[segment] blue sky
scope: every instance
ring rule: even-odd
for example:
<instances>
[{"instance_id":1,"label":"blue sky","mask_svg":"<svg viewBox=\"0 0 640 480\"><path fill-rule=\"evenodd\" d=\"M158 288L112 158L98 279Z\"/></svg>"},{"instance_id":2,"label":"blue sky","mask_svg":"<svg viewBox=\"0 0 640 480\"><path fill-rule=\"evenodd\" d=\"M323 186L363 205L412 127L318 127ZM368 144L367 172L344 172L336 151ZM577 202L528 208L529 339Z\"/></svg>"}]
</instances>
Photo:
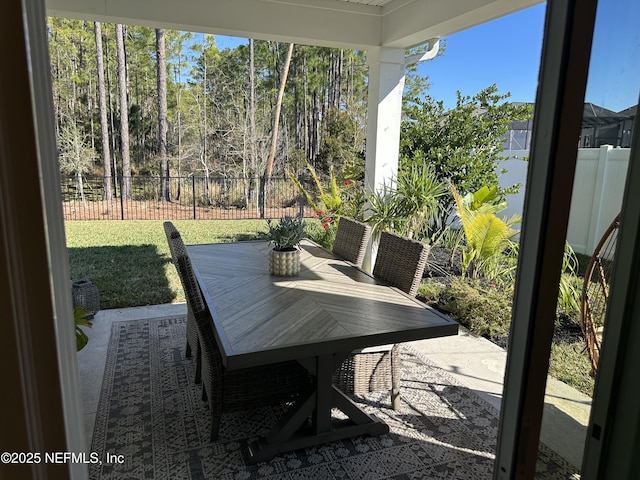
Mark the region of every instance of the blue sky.
<instances>
[{"instance_id":1,"label":"blue sky","mask_svg":"<svg viewBox=\"0 0 640 480\"><path fill-rule=\"evenodd\" d=\"M447 109L455 106L457 89L463 94L471 96L492 84L496 84L500 93L511 93L510 101L533 102L535 99L543 35L545 8L544 4L447 36L444 54L430 61L421 63L418 68L419 74L427 76L431 86L428 93L434 99L443 101Z\"/></svg>"},{"instance_id":2,"label":"blue sky","mask_svg":"<svg viewBox=\"0 0 640 480\"><path fill-rule=\"evenodd\" d=\"M429 94L435 99L444 101L446 108L455 106L457 89L464 95L472 95L495 82L501 93L511 92L511 101L534 102L535 98L539 71L546 4L541 4L449 36L444 55L419 66L419 73L428 76L431 86ZM597 13L589 75L585 100L614 111L620 111L637 103L640 86L640 27L640 2L636 0L603 0Z\"/></svg>"},{"instance_id":3,"label":"blue sky","mask_svg":"<svg viewBox=\"0 0 640 480\"><path fill-rule=\"evenodd\" d=\"M463 94L472 96L495 82L500 93L510 93L509 101L535 102L540 61L546 4L544 3L481 25L447 36L445 54L419 65L419 73L428 77L431 86L428 94L434 99L443 101L446 108L455 107L457 89ZM600 0L601 8L597 14L589 77L585 100L617 112L638 103L640 89L640 27L640 0ZM219 48L234 47L247 39L216 36L216 44Z\"/></svg>"},{"instance_id":4,"label":"blue sky","mask_svg":"<svg viewBox=\"0 0 640 480\"><path fill-rule=\"evenodd\" d=\"M599 9L597 13L591 57L591 65L587 87L586 99L596 104L617 111L637 104L640 88L640 21L640 2L636 0L601 0Z\"/></svg>"}]
</instances>

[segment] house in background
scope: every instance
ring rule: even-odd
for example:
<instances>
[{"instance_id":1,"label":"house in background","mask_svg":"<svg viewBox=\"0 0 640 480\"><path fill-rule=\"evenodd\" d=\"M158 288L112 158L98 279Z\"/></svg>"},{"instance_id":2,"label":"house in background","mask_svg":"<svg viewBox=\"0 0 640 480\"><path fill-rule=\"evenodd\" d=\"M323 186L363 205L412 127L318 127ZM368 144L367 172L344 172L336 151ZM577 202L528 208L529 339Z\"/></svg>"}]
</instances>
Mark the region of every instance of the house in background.
<instances>
[{"instance_id":1,"label":"house in background","mask_svg":"<svg viewBox=\"0 0 640 480\"><path fill-rule=\"evenodd\" d=\"M611 145L615 147L629 148L631 144L631 135L637 109L637 105L630 107L619 112L615 112L588 102L584 104L582 126L578 146L580 148L598 148L603 145ZM530 150L533 126L533 118L525 121L515 121L511 123L509 131L503 137L503 146L505 150Z\"/></svg>"},{"instance_id":2,"label":"house in background","mask_svg":"<svg viewBox=\"0 0 640 480\"><path fill-rule=\"evenodd\" d=\"M629 148L631 144L631 133L637 109L637 105L628 108L619 112L615 112L591 103L585 103L582 128L579 143L579 148L598 148L603 145L611 145L615 147L620 147Z\"/></svg>"},{"instance_id":3,"label":"house in background","mask_svg":"<svg viewBox=\"0 0 640 480\"><path fill-rule=\"evenodd\" d=\"M79 391L71 313L68 264L61 211L48 58L44 18L47 13L97 20L366 50L369 64L369 111L367 141L367 180L374 187L393 172L398 147L405 48L422 44L446 35L538 3L534 0L475 0L471 2L428 0L135 0L48 0L46 9L43 1L3 0L0 4L0 144L0 251L0 301L2 306L0 350L4 388L0 403L0 451L30 452L83 451L82 425L78 415ZM552 0L548 1L539 90L536 104L513 319L494 479L534 477L558 285L570 205L578 138L580 134L596 7L609 8L609 0ZM636 128L632 135L630 162L608 318L581 478L633 479L640 470L640 385L636 380L640 361L640 223L640 134ZM0 478L86 478L86 464L0 464Z\"/></svg>"},{"instance_id":4,"label":"house in background","mask_svg":"<svg viewBox=\"0 0 640 480\"><path fill-rule=\"evenodd\" d=\"M530 150L531 145L533 126L533 118L526 120L517 120L511 122L508 132L502 137L504 150L509 151ZM535 105L530 102L511 102L517 105L527 104L533 106Z\"/></svg>"}]
</instances>

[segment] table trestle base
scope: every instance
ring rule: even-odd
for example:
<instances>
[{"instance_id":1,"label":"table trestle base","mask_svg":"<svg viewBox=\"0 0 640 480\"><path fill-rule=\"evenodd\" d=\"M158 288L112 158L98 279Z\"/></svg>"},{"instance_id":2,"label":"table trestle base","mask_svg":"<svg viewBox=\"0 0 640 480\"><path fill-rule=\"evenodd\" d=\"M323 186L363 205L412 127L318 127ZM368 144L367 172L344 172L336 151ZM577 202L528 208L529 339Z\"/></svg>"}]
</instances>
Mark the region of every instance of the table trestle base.
<instances>
[{"instance_id":1,"label":"table trestle base","mask_svg":"<svg viewBox=\"0 0 640 480\"><path fill-rule=\"evenodd\" d=\"M346 402L338 401L336 406L347 415L347 419L332 418L330 431L322 432L316 432L314 426L309 426L308 417L302 419L303 425L287 438L283 439L285 432L290 431L291 424L284 426L278 425L270 432L274 435L268 435L250 443L247 449L242 452L245 464L254 464L271 460L278 454L332 442L356 436L365 435L375 436L389 433L389 426L374 415L367 414L361 410L350 399L346 398ZM282 420L296 421L300 419L300 409L290 415L285 415ZM302 402L302 407L314 403L312 398ZM333 397L340 396L345 396L342 392L336 390Z\"/></svg>"},{"instance_id":2,"label":"table trestle base","mask_svg":"<svg viewBox=\"0 0 640 480\"><path fill-rule=\"evenodd\" d=\"M288 410L267 435L249 444L247 450L242 452L246 464L253 464L270 460L278 454L290 451L361 435L379 435L388 433L389 429L388 425L374 415L366 413L347 396L331 383L332 373L338 363L346 354L316 356L315 362L303 362L316 377L316 387L311 389ZM331 418L331 408L336 408L346 415L346 419Z\"/></svg>"}]
</instances>

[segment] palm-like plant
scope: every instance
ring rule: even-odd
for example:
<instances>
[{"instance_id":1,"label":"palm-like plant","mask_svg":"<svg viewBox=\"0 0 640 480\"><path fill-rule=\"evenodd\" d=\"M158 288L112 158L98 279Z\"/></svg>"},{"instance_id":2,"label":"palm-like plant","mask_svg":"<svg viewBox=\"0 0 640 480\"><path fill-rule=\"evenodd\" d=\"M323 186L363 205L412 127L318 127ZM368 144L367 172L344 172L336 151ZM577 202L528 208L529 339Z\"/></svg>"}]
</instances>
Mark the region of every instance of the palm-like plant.
<instances>
[{"instance_id":1,"label":"palm-like plant","mask_svg":"<svg viewBox=\"0 0 640 480\"><path fill-rule=\"evenodd\" d=\"M91 328L92 324L86 318L92 314L80 306L74 307L74 314L75 332L77 352L85 347L89 339L87 335L81 327L87 327Z\"/></svg>"},{"instance_id":2,"label":"palm-like plant","mask_svg":"<svg viewBox=\"0 0 640 480\"><path fill-rule=\"evenodd\" d=\"M311 175L318 190L319 195L319 199L314 198L304 187L296 177L296 176L289 172L287 174L289 177L302 193L306 200L316 212L323 212L327 213L338 212L342 203L336 178L332 166L330 170L330 184L328 193L324 188L315 170L311 164L307 162L307 168Z\"/></svg>"},{"instance_id":3,"label":"palm-like plant","mask_svg":"<svg viewBox=\"0 0 640 480\"><path fill-rule=\"evenodd\" d=\"M504 220L496 216L496 212L503 209L505 205L487 203L491 196L485 196L486 192L462 198L451 182L449 185L456 204L456 210L463 230L465 241L462 257L463 272L467 273L472 278L479 278L485 269L491 265L493 271L496 258L515 245L512 238L519 232L510 227L522 220L519 216L514 216L509 219ZM472 202L478 200L477 204ZM484 197L483 201L479 200Z\"/></svg>"},{"instance_id":4,"label":"palm-like plant","mask_svg":"<svg viewBox=\"0 0 640 480\"><path fill-rule=\"evenodd\" d=\"M368 196L368 217L366 221L372 226L374 237L382 230L391 230L411 238L428 238L431 228L438 219L441 208L441 199L447 192L445 184L438 180L433 169L425 164L412 164L400 172L397 177L389 184L384 184L381 189Z\"/></svg>"},{"instance_id":5,"label":"palm-like plant","mask_svg":"<svg viewBox=\"0 0 640 480\"><path fill-rule=\"evenodd\" d=\"M374 192L367 195L367 210L368 214L365 221L371 226L373 236L377 238L381 231L388 230L403 234L406 220L401 209L396 200L396 190L393 183L389 184L383 183L382 187Z\"/></svg>"},{"instance_id":6,"label":"palm-like plant","mask_svg":"<svg viewBox=\"0 0 640 480\"><path fill-rule=\"evenodd\" d=\"M429 236L429 226L437 221L441 208L441 199L447 192L446 185L437 179L434 170L425 164L417 165L413 163L410 167L399 171L396 196L400 211L407 218L406 234L409 238Z\"/></svg>"}]
</instances>

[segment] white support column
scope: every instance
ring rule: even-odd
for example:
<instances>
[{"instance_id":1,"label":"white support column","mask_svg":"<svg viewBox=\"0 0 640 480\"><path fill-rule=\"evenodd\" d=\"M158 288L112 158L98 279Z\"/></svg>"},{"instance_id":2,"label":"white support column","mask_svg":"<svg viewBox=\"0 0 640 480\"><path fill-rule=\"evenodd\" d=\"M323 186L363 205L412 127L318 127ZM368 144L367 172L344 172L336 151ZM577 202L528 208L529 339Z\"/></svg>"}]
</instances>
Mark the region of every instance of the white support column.
<instances>
[{"instance_id":1,"label":"white support column","mask_svg":"<svg viewBox=\"0 0 640 480\"><path fill-rule=\"evenodd\" d=\"M377 47L367 50L367 63L369 68L368 87L368 110L366 152L365 189L368 192L379 190L384 183L388 183L397 175L398 167L400 133L404 79L405 49ZM365 257L363 268L367 271L371 271L373 267L371 245Z\"/></svg>"},{"instance_id":2,"label":"white support column","mask_svg":"<svg viewBox=\"0 0 640 480\"><path fill-rule=\"evenodd\" d=\"M368 86L368 106L366 160L365 187L371 190L379 188L384 181L396 175L398 166L398 157L402 103L402 96L404 85L404 49L374 48L367 51L367 61L369 69Z\"/></svg>"}]
</instances>

